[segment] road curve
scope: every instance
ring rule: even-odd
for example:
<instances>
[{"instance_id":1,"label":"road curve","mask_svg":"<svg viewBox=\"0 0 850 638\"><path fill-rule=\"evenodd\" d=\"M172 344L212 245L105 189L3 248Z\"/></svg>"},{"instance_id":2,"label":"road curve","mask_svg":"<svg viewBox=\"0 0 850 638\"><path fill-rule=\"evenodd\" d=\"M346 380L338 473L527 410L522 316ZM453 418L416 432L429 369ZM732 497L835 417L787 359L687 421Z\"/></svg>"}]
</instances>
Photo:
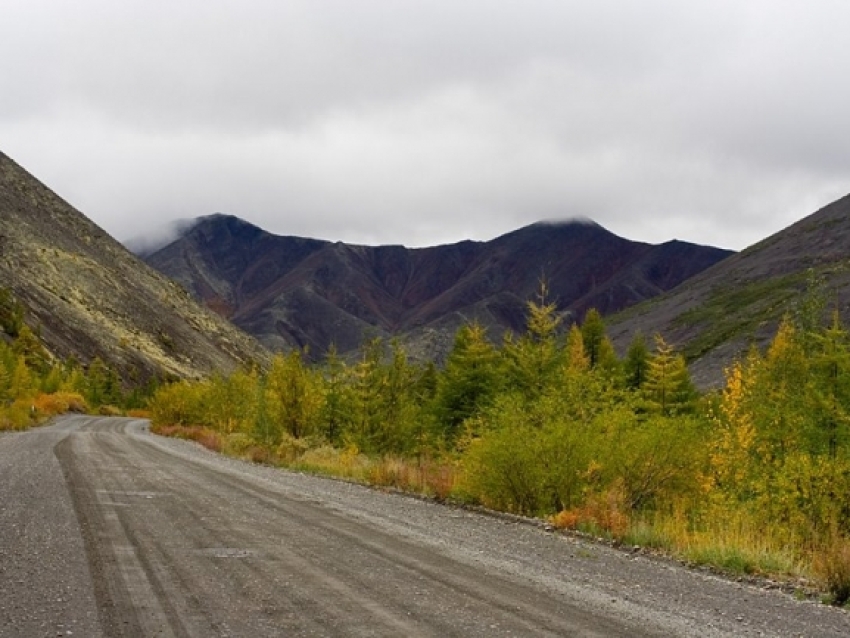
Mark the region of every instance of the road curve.
<instances>
[{"instance_id":1,"label":"road curve","mask_svg":"<svg viewBox=\"0 0 850 638\"><path fill-rule=\"evenodd\" d=\"M44 428L0 438L0 636L601 636L850 635L850 618L845 612L794 600L780 593L729 582L677 566L554 535L531 525L485 516L339 482L254 466L211 454L193 444L151 436L140 420L67 416Z\"/></svg>"}]
</instances>

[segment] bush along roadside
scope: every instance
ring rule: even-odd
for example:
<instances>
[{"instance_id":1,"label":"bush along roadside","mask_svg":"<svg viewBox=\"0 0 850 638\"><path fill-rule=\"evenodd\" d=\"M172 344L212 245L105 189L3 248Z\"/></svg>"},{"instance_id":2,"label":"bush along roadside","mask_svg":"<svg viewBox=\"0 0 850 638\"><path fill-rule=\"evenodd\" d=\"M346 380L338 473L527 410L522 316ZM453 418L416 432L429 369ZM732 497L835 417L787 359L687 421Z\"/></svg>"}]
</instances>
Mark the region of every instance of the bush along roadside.
<instances>
[{"instance_id":1,"label":"bush along roadside","mask_svg":"<svg viewBox=\"0 0 850 638\"><path fill-rule=\"evenodd\" d=\"M411 364L399 343L368 342L356 362L347 365L332 350L322 366L309 367L298 351L276 357L268 371L243 371L198 382L180 382L159 388L149 403L154 432L196 440L216 451L251 460L348 478L550 521L553 526L666 552L695 565L706 565L737 575L766 575L819 584L833 604L844 605L850 596L850 336L835 316L826 323L787 317L766 352L754 350L728 370L723 391L700 396L692 386L684 359L658 335L650 343L637 334L624 358L617 356L598 313L590 310L580 325L564 326L554 304L529 303L527 332L494 346L479 325L462 327L444 368Z\"/></svg>"}]
</instances>

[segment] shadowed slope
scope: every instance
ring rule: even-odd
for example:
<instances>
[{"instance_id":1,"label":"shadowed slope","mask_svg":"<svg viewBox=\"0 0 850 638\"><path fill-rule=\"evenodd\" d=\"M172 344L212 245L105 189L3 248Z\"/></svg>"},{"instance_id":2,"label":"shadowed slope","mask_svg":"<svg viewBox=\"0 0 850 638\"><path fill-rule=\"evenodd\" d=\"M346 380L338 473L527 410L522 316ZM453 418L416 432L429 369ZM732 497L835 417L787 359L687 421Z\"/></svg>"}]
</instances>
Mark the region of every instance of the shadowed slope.
<instances>
[{"instance_id":1,"label":"shadowed slope","mask_svg":"<svg viewBox=\"0 0 850 638\"><path fill-rule=\"evenodd\" d=\"M416 357L441 357L459 324L474 318L489 328L492 336L523 328L526 302L537 294L542 279L548 282L550 297L562 311L581 316L591 306L610 313L655 296L729 255L728 251L678 242L657 246L625 240L591 222L538 223L487 242L464 241L456 244L418 249L395 246L370 247L272 235L238 218L221 214L202 218L176 241L147 257L148 263L179 282L199 298L274 349L308 346L313 356L320 356L334 342L342 353L354 349L368 336L401 336Z\"/></svg>"},{"instance_id":2,"label":"shadowed slope","mask_svg":"<svg viewBox=\"0 0 850 638\"><path fill-rule=\"evenodd\" d=\"M681 347L691 361L695 380L703 387L716 386L722 381L724 368L753 343L762 346L772 337L781 318L787 312L794 312L811 276L821 277L836 309L840 311L845 321L850 318L850 196L846 196L776 234L706 270L663 296L613 318L609 327L613 338L624 346L630 335L639 330L648 336L660 331L670 342Z\"/></svg>"}]
</instances>

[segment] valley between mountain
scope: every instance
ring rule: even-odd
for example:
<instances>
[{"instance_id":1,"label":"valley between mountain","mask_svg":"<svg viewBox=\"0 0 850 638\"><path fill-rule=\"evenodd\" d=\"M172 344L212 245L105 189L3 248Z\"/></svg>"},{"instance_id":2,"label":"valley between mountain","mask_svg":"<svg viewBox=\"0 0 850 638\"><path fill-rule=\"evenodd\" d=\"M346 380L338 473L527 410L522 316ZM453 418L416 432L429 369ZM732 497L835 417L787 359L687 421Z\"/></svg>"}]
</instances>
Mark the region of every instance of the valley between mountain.
<instances>
[{"instance_id":1,"label":"valley between mountain","mask_svg":"<svg viewBox=\"0 0 850 638\"><path fill-rule=\"evenodd\" d=\"M674 241L658 246L629 242L588 221L533 225L488 242L466 242L427 249L354 246L303 238L276 237L231 216L204 217L148 260L181 281L176 283L142 262L14 162L0 154L0 430L26 430L63 413L150 416L155 433L196 440L210 449L270 467L255 469L276 477L277 467L326 473L446 500L534 517L551 525L673 555L735 575L776 576L837 606L850 600L850 464L850 337L848 333L850 198L844 198L737 255ZM33 557L62 555L64 533L79 546L68 502L29 508L67 483L93 580L78 587L55 567L58 609L74 600L69 622L145 636L155 626L183 636L199 610L197 599L179 586L184 556L164 541L146 545L122 513L165 492L155 482L170 475L173 499L200 513L186 524L203 536L210 514L191 499L207 480L230 501L262 490L176 470L169 460L138 447L159 441L134 426L78 416L41 430L1 437L8 450L10 557L4 613L28 626L27 611L43 590ZM241 560L217 565L227 578L253 570L247 538L216 546L190 533L176 546ZM514 632L522 626L589 627L579 606L593 602L579 595L568 619L540 609L534 619L510 617ZM325 616L338 593L382 584L326 579L319 588ZM277 512L277 493L232 516L252 521ZM310 578L300 556L286 555L271 562ZM613 635L634 629L631 618L603 614ZM171 593L186 600L174 608L159 579L173 565ZM392 625L398 614L350 594ZM87 533L114 537L103 554ZM470 596L469 576L458 575L456 594ZM281 521L275 521L256 542L272 543ZM51 513L60 519L58 533L37 518ZM310 528L301 527L288 540L309 542ZM97 620L84 599L94 587ZM511 604L492 598L481 604L503 610ZM377 559L361 539L353 551ZM278 590L282 582L269 572L267 588ZM385 571L415 568L401 559ZM18 457L31 460L34 471L18 465ZM517 600L527 600L528 589L515 589Z\"/></svg>"}]
</instances>

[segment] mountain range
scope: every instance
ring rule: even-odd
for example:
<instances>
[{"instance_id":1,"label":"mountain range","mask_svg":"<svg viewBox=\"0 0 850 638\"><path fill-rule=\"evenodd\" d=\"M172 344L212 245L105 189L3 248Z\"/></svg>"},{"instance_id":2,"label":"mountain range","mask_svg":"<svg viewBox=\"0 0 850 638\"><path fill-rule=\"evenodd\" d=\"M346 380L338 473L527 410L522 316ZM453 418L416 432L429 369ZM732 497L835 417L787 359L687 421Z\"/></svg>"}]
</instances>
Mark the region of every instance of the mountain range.
<instances>
[{"instance_id":1,"label":"mountain range","mask_svg":"<svg viewBox=\"0 0 850 638\"><path fill-rule=\"evenodd\" d=\"M0 153L0 288L9 288L26 309L26 322L40 333L44 345L56 358L73 357L86 364L97 356L129 378L153 376L197 377L269 360L269 352L250 333L272 350L306 347L318 359L333 342L341 352L353 352L368 336L398 337L414 357L439 359L449 350L457 327L473 319L485 325L494 341L505 332L523 330L527 300L537 299L541 281L547 282L548 299L570 318L580 320L589 307L604 313L609 332L622 353L636 331L650 337L657 332L687 355L696 384L704 388L720 385L725 367L752 344L764 347L784 314L795 314L813 281L846 323L850 322L850 195L841 199L739 253L674 241L656 245L628 241L589 221L533 224L487 242L466 242L413 250L400 246L369 247L313 239L275 236L233 216L206 216L185 227L175 241L146 257L147 265L4 154Z\"/></svg>"},{"instance_id":2,"label":"mountain range","mask_svg":"<svg viewBox=\"0 0 850 638\"><path fill-rule=\"evenodd\" d=\"M85 364L97 357L118 371L126 379L156 376L197 377L268 359L268 353L252 338L233 327L225 319L197 303L184 289L155 271L4 154L0 153L0 288L9 289L26 310L26 323L38 331L45 346L55 358L73 357Z\"/></svg>"},{"instance_id":3,"label":"mountain range","mask_svg":"<svg viewBox=\"0 0 850 638\"><path fill-rule=\"evenodd\" d=\"M589 221L537 223L486 242L464 241L450 245L413 249L400 246L365 246L296 237L274 235L236 217L218 214L198 219L173 242L144 258L150 265L176 281L202 301L273 350L305 348L317 359L333 344L342 354L356 349L366 337L399 337L416 358L440 359L449 348L457 327L472 319L487 327L491 338L497 339L506 331L523 331L528 300L535 299L545 281L549 300L561 311L579 319L591 306L609 314L661 294L732 254L728 251L676 241L655 245L626 240Z\"/></svg>"}]
</instances>

